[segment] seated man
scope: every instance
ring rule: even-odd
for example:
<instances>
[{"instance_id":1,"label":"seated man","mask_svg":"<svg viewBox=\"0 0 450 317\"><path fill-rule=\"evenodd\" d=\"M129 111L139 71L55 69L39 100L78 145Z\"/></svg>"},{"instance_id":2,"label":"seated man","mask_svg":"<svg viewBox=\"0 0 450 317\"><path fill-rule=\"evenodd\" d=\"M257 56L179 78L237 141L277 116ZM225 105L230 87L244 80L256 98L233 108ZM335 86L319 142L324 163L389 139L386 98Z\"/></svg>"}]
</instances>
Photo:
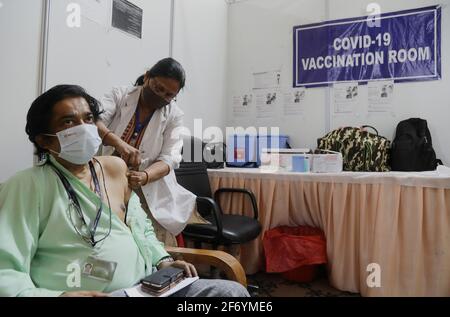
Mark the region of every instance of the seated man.
<instances>
[{"instance_id":1,"label":"seated man","mask_svg":"<svg viewBox=\"0 0 450 317\"><path fill-rule=\"evenodd\" d=\"M99 103L79 86L56 86L34 101L28 113L26 131L31 141L35 144L41 163L37 166L19 173L2 186L0 192L0 296L86 296L90 297L105 296L118 290L134 286L143 278L161 268L172 266L184 269L187 276L197 276L194 265L181 261L174 261L156 238L151 223L142 209L138 198L129 188L127 178L127 167L121 159L110 157L94 157L101 143L95 123L100 113ZM237 283L229 281L199 280L172 296L248 296L246 289Z\"/></svg>"}]
</instances>

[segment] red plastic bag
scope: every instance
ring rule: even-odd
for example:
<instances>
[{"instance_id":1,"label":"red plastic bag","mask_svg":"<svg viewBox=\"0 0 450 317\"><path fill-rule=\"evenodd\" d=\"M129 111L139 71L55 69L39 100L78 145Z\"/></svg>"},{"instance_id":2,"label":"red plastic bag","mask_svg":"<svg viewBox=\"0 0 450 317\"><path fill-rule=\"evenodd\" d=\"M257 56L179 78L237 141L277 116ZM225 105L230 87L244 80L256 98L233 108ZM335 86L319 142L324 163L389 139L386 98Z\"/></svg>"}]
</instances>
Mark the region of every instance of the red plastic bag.
<instances>
[{"instance_id":1,"label":"red plastic bag","mask_svg":"<svg viewBox=\"0 0 450 317\"><path fill-rule=\"evenodd\" d=\"M280 227L270 230L265 233L263 240L266 262L266 272L273 273L281 273L290 271L305 266L323 264L327 262L326 247L326 241L323 233L319 228L305 227Z\"/></svg>"}]
</instances>

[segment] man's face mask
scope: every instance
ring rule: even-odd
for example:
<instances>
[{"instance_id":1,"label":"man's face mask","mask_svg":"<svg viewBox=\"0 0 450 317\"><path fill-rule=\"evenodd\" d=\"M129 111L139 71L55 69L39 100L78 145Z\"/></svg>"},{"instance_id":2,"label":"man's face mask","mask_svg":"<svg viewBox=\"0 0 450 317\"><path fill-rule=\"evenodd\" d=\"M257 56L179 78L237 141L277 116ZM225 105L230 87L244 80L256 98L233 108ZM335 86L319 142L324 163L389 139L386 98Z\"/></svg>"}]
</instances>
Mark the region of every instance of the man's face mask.
<instances>
[{"instance_id":1,"label":"man's face mask","mask_svg":"<svg viewBox=\"0 0 450 317\"><path fill-rule=\"evenodd\" d=\"M166 107L172 101L168 101L156 93L153 89L149 84L145 85L144 85L142 90L143 98L145 103L152 106L156 109L160 109Z\"/></svg>"},{"instance_id":2,"label":"man's face mask","mask_svg":"<svg viewBox=\"0 0 450 317\"><path fill-rule=\"evenodd\" d=\"M61 158L71 163L78 165L83 165L89 162L95 155L97 153L102 141L99 135L97 126L89 124L83 124L62 131L54 135L44 134L48 136L57 137L59 141L61 150L60 153L50 150L52 152L56 154Z\"/></svg>"}]
</instances>

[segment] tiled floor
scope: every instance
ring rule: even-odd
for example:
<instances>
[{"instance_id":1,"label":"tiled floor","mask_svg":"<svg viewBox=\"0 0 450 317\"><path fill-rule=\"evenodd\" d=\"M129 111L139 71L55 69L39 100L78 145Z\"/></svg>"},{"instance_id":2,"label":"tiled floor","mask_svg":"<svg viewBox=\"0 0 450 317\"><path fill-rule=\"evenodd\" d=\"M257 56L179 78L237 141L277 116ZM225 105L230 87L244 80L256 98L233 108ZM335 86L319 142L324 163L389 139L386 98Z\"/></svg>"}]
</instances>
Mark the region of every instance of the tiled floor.
<instances>
[{"instance_id":1,"label":"tiled floor","mask_svg":"<svg viewBox=\"0 0 450 317\"><path fill-rule=\"evenodd\" d=\"M330 286L326 277L325 274L321 274L317 279L310 283L299 283L286 280L279 274L258 273L258 274L252 276L248 276L248 284L258 286L259 288L258 297L358 297L361 295L352 293L340 291Z\"/></svg>"}]
</instances>

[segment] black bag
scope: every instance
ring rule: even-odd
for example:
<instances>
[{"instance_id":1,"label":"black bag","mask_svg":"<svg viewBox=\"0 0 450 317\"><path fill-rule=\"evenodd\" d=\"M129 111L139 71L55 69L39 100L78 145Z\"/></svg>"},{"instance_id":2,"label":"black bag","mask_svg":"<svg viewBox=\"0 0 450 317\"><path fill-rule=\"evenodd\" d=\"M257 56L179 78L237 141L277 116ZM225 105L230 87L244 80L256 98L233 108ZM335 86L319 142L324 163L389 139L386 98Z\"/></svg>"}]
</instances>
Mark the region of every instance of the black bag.
<instances>
[{"instance_id":1,"label":"black bag","mask_svg":"<svg viewBox=\"0 0 450 317\"><path fill-rule=\"evenodd\" d=\"M427 126L427 121L419 118L413 118L399 122L396 131L396 135L392 145L391 168L395 171L427 171L436 170L438 163L442 164L442 161L436 159L436 155L432 145L432 140L430 132Z\"/></svg>"},{"instance_id":2,"label":"black bag","mask_svg":"<svg viewBox=\"0 0 450 317\"><path fill-rule=\"evenodd\" d=\"M318 149L339 152L343 155L343 170L359 172L365 171L376 172L386 172L390 170L389 162L390 148L390 141L384 137L378 135L378 131L373 127L369 126L364 126L360 128L354 127L345 127L334 130L318 140ZM374 130L375 134L364 130L364 128L370 128Z\"/></svg>"}]
</instances>

